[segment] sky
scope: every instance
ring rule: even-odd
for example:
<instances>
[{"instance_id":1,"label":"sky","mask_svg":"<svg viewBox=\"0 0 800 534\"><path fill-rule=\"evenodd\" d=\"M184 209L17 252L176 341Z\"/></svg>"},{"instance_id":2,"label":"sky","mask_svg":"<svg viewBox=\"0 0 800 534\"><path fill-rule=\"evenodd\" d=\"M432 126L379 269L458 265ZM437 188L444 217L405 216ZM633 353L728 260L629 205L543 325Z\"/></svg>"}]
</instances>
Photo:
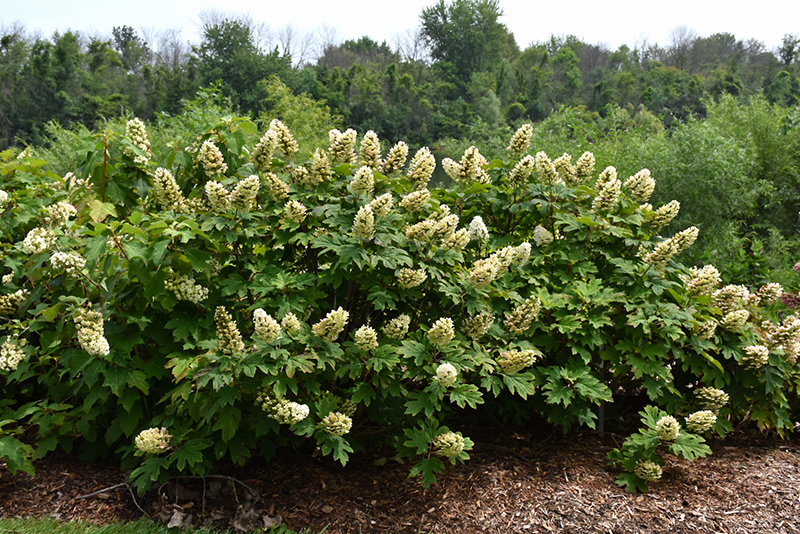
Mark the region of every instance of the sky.
<instances>
[{"instance_id":1,"label":"sky","mask_svg":"<svg viewBox=\"0 0 800 534\"><path fill-rule=\"evenodd\" d=\"M20 22L29 33L49 37L56 31L75 30L110 39L113 26L129 25L138 31L181 28L183 40L200 43L200 13L211 9L224 14L249 14L254 23L266 23L274 32L290 25L297 34L318 34L323 27L335 29L336 42L368 35L375 41L394 44L396 37L406 34L419 26L419 16L424 8L435 4L437 0L365 1L298 0L277 2L273 0L239 0L223 3L212 0L145 0L99 3L95 0L4 0L0 15L0 29ZM764 43L769 51L776 49L786 33L800 35L800 2L793 0L765 0L737 8L732 3L704 0L673 0L669 2L643 2L639 0L572 0L565 2L526 0L499 0L504 14L500 20L511 30L521 48L557 36L575 35L590 44L601 44L615 51L623 43L633 48L644 43L667 46L675 29L685 27L701 37L720 32L732 33L740 40L756 39Z\"/></svg>"}]
</instances>

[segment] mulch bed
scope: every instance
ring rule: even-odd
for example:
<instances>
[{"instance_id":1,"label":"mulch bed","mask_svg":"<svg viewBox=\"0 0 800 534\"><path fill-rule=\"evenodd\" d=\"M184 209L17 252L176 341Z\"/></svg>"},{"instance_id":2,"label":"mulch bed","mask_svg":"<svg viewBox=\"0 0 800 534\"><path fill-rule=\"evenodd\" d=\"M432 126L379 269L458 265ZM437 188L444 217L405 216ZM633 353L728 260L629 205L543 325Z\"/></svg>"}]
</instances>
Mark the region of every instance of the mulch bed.
<instances>
[{"instance_id":1,"label":"mulch bed","mask_svg":"<svg viewBox=\"0 0 800 534\"><path fill-rule=\"evenodd\" d=\"M126 476L112 465L82 463L66 455L53 455L38 463L34 479L22 473L14 477L0 467L0 514L4 516L51 516L65 520L79 518L101 523L141 518L144 511L152 518L177 525L210 524L223 528L251 529L283 523L295 530L309 529L333 534L349 532L545 533L549 532L580 533L704 532L713 533L800 533L800 436L782 440L740 434L711 442L714 455L691 463L672 458L664 468L664 478L646 494L631 494L613 484L616 474L609 469L605 456L622 438L585 433L546 436L532 432L528 435L514 434L477 438L471 461L448 469L427 492L414 480L407 479L409 465L368 453L357 454L345 468L329 460L290 450L266 465L248 465L246 470L222 469L217 478L178 480L135 500L124 486L86 498L77 498L124 482Z\"/></svg>"}]
</instances>

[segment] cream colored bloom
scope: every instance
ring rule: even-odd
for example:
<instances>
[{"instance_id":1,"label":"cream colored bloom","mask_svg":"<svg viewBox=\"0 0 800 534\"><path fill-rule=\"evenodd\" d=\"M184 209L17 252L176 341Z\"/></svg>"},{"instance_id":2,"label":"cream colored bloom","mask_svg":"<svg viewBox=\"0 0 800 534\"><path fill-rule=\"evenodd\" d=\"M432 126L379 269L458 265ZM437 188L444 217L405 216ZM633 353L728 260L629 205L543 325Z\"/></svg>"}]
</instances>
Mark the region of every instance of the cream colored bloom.
<instances>
[{"instance_id":1,"label":"cream colored bloom","mask_svg":"<svg viewBox=\"0 0 800 534\"><path fill-rule=\"evenodd\" d=\"M212 210L217 212L226 210L230 208L230 197L224 186L219 181L211 180L205 183L205 189L206 197L210 205Z\"/></svg>"},{"instance_id":2,"label":"cream colored bloom","mask_svg":"<svg viewBox=\"0 0 800 534\"><path fill-rule=\"evenodd\" d=\"M689 276L680 276L688 292L695 295L709 295L717 288L721 281L720 272L712 265L706 265L701 268L695 267L690 268Z\"/></svg>"},{"instance_id":3,"label":"cream colored bloom","mask_svg":"<svg viewBox=\"0 0 800 534\"><path fill-rule=\"evenodd\" d=\"M643 203L647 202L655 189L655 182L650 173L649 169L643 169L626 180L624 186L630 190L633 198L637 201Z\"/></svg>"},{"instance_id":4,"label":"cream colored bloom","mask_svg":"<svg viewBox=\"0 0 800 534\"><path fill-rule=\"evenodd\" d=\"M719 322L720 327L730 331L738 331L744 326L749 318L750 314L747 310L737 310L725 314Z\"/></svg>"},{"instance_id":5,"label":"cream colored bloom","mask_svg":"<svg viewBox=\"0 0 800 534\"><path fill-rule=\"evenodd\" d=\"M22 349L27 342L23 339L14 339L9 337L0 347L0 369L9 372L16 370L20 362L24 360L26 356Z\"/></svg>"},{"instance_id":6,"label":"cream colored bloom","mask_svg":"<svg viewBox=\"0 0 800 534\"><path fill-rule=\"evenodd\" d=\"M442 347L448 344L453 338L455 333L452 319L443 317L436 321L430 329L427 335L429 341L435 346Z\"/></svg>"},{"instance_id":7,"label":"cream colored bloom","mask_svg":"<svg viewBox=\"0 0 800 534\"><path fill-rule=\"evenodd\" d=\"M405 164L409 150L408 146L404 141L399 141L389 152L386 158L382 163L383 173L390 176L399 172Z\"/></svg>"},{"instance_id":8,"label":"cream colored bloom","mask_svg":"<svg viewBox=\"0 0 800 534\"><path fill-rule=\"evenodd\" d=\"M403 289L408 289L419 286L427 280L427 275L425 269L416 269L402 268L395 273L399 286Z\"/></svg>"},{"instance_id":9,"label":"cream colored bloom","mask_svg":"<svg viewBox=\"0 0 800 534\"><path fill-rule=\"evenodd\" d=\"M278 143L278 133L274 130L268 130L260 139L250 154L250 162L253 163L257 170L262 171L266 171L271 167L273 155Z\"/></svg>"},{"instance_id":10,"label":"cream colored bloom","mask_svg":"<svg viewBox=\"0 0 800 534\"><path fill-rule=\"evenodd\" d=\"M660 271L664 270L667 264L677 252L677 243L671 239L667 239L657 244L653 251L642 256L643 261L652 265L656 270Z\"/></svg>"},{"instance_id":11,"label":"cream colored bloom","mask_svg":"<svg viewBox=\"0 0 800 534\"><path fill-rule=\"evenodd\" d=\"M686 427L690 432L701 433L708 431L716 424L717 416L712 411L706 410L700 410L689 415L686 419Z\"/></svg>"},{"instance_id":12,"label":"cream colored bloom","mask_svg":"<svg viewBox=\"0 0 800 534\"><path fill-rule=\"evenodd\" d=\"M245 350L245 346L240 333L232 317L223 306L217 306L214 317L216 326L218 343L217 344L218 348L223 354L234 355Z\"/></svg>"},{"instance_id":13,"label":"cream colored bloom","mask_svg":"<svg viewBox=\"0 0 800 534\"><path fill-rule=\"evenodd\" d=\"M490 312L481 312L476 316L465 319L462 323L462 332L468 337L474 340L477 340L486 334L489 330L494 321L494 315Z\"/></svg>"},{"instance_id":14,"label":"cream colored bloom","mask_svg":"<svg viewBox=\"0 0 800 534\"><path fill-rule=\"evenodd\" d=\"M259 308L254 311L253 316L255 333L260 339L266 343L272 343L281 337L281 327L275 319L271 315L266 313L263 309Z\"/></svg>"},{"instance_id":15,"label":"cream colored bloom","mask_svg":"<svg viewBox=\"0 0 800 534\"><path fill-rule=\"evenodd\" d=\"M469 232L466 228L461 228L448 237L442 240L441 248L448 250L463 251L469 243L470 239Z\"/></svg>"},{"instance_id":16,"label":"cream colored bloom","mask_svg":"<svg viewBox=\"0 0 800 534\"><path fill-rule=\"evenodd\" d=\"M511 313L507 315L504 323L510 332L519 335L527 331L540 310L541 302L538 297L532 296L517 306Z\"/></svg>"},{"instance_id":17,"label":"cream colored bloom","mask_svg":"<svg viewBox=\"0 0 800 534\"><path fill-rule=\"evenodd\" d=\"M150 148L150 144L144 123L138 118L130 119L126 124L126 131L125 136L133 145L145 154L137 155L131 150L126 148L124 151L125 154L132 158L137 165L143 165L147 163L152 154Z\"/></svg>"},{"instance_id":18,"label":"cream colored bloom","mask_svg":"<svg viewBox=\"0 0 800 534\"><path fill-rule=\"evenodd\" d=\"M368 166L362 166L354 175L350 185L351 190L358 195L371 196L374 189L374 176L372 168Z\"/></svg>"},{"instance_id":19,"label":"cream colored bloom","mask_svg":"<svg viewBox=\"0 0 800 534\"><path fill-rule=\"evenodd\" d=\"M516 373L530 366L538 360L543 355L537 349L528 349L526 350L517 350L501 352L497 361L504 373L511 374Z\"/></svg>"},{"instance_id":20,"label":"cream colored bloom","mask_svg":"<svg viewBox=\"0 0 800 534\"><path fill-rule=\"evenodd\" d=\"M135 437L134 442L138 450L146 454L158 454L167 450L170 448L169 442L172 437L168 432L166 428L150 428L142 431Z\"/></svg>"},{"instance_id":21,"label":"cream colored bloom","mask_svg":"<svg viewBox=\"0 0 800 534\"><path fill-rule=\"evenodd\" d=\"M741 361L741 365L746 368L756 370L761 368L768 364L769 357L769 351L768 347L761 345L752 345L752 346L743 347L746 354Z\"/></svg>"},{"instance_id":22,"label":"cream colored bloom","mask_svg":"<svg viewBox=\"0 0 800 534\"><path fill-rule=\"evenodd\" d=\"M46 214L44 218L45 223L50 226L53 227L62 225L77 214L76 208L68 202L61 201L46 208Z\"/></svg>"},{"instance_id":23,"label":"cream colored bloom","mask_svg":"<svg viewBox=\"0 0 800 534\"><path fill-rule=\"evenodd\" d=\"M386 193L374 199L369 205L373 212L376 219L381 219L388 215L392 208L393 204L393 200L392 193Z\"/></svg>"},{"instance_id":24,"label":"cream colored bloom","mask_svg":"<svg viewBox=\"0 0 800 534\"><path fill-rule=\"evenodd\" d=\"M509 185L514 188L517 188L527 183L535 167L535 160L532 156L528 155L517 163L509 173L508 178Z\"/></svg>"},{"instance_id":25,"label":"cream colored bloom","mask_svg":"<svg viewBox=\"0 0 800 534\"><path fill-rule=\"evenodd\" d=\"M7 202L8 198L8 193L4 190L0 189L0 206L4 205Z\"/></svg>"},{"instance_id":26,"label":"cream colored bloom","mask_svg":"<svg viewBox=\"0 0 800 534\"><path fill-rule=\"evenodd\" d=\"M260 178L256 175L250 175L250 176L238 182L231 193L230 196L231 207L241 211L248 211L254 204L260 185Z\"/></svg>"},{"instance_id":27,"label":"cream colored bloom","mask_svg":"<svg viewBox=\"0 0 800 534\"><path fill-rule=\"evenodd\" d=\"M533 128L532 124L528 123L520 127L511 138L509 145L507 149L510 157L515 159L520 157L528 151L533 133Z\"/></svg>"},{"instance_id":28,"label":"cream colored bloom","mask_svg":"<svg viewBox=\"0 0 800 534\"><path fill-rule=\"evenodd\" d=\"M22 243L23 249L28 255L40 254L48 250L55 242L55 234L49 229L41 227L37 227L29 231Z\"/></svg>"},{"instance_id":29,"label":"cream colored bloom","mask_svg":"<svg viewBox=\"0 0 800 534\"><path fill-rule=\"evenodd\" d=\"M103 321L102 314L93 310L79 310L73 317L76 327L78 340L83 350L93 356L107 356L110 352L110 347L107 340L104 336Z\"/></svg>"},{"instance_id":30,"label":"cream colored bloom","mask_svg":"<svg viewBox=\"0 0 800 534\"><path fill-rule=\"evenodd\" d=\"M321 424L323 428L328 434L336 436L342 436L348 433L352 427L352 419L343 413L337 412L331 412L322 420Z\"/></svg>"},{"instance_id":31,"label":"cream colored bloom","mask_svg":"<svg viewBox=\"0 0 800 534\"><path fill-rule=\"evenodd\" d=\"M614 179L608 180L599 191L592 203L592 210L597 213L607 211L612 211L618 202L621 192L621 182L615 178Z\"/></svg>"},{"instance_id":32,"label":"cream colored bloom","mask_svg":"<svg viewBox=\"0 0 800 534\"><path fill-rule=\"evenodd\" d=\"M63 270L70 274L79 273L84 268L86 260L82 256L75 252L71 252L67 253L58 251L52 254L50 258L51 268L58 270Z\"/></svg>"},{"instance_id":33,"label":"cream colored bloom","mask_svg":"<svg viewBox=\"0 0 800 534\"><path fill-rule=\"evenodd\" d=\"M677 216L680 209L680 204L676 199L667 204L658 208L650 214L650 218L651 224L656 231L664 227L672 221Z\"/></svg>"},{"instance_id":34,"label":"cream colored bloom","mask_svg":"<svg viewBox=\"0 0 800 534\"><path fill-rule=\"evenodd\" d=\"M564 153L562 156L553 161L553 165L556 171L557 176L560 181L570 185L575 185L578 181L577 171L571 162L571 155Z\"/></svg>"},{"instance_id":35,"label":"cream colored bloom","mask_svg":"<svg viewBox=\"0 0 800 534\"><path fill-rule=\"evenodd\" d=\"M549 185L557 183L558 179L555 167L550 159L545 152L541 151L535 155L535 165L539 180L542 184Z\"/></svg>"},{"instance_id":36,"label":"cream colored bloom","mask_svg":"<svg viewBox=\"0 0 800 534\"><path fill-rule=\"evenodd\" d=\"M263 179L264 186L269 196L274 200L281 200L287 197L289 193L289 186L274 174L270 172L265 172Z\"/></svg>"},{"instance_id":37,"label":"cream colored bloom","mask_svg":"<svg viewBox=\"0 0 800 534\"><path fill-rule=\"evenodd\" d=\"M458 456L464 450L464 438L459 434L452 432L446 432L435 437L432 443L433 448L435 453L442 456L450 458Z\"/></svg>"},{"instance_id":38,"label":"cream colored bloom","mask_svg":"<svg viewBox=\"0 0 800 534\"><path fill-rule=\"evenodd\" d=\"M391 320L384 326L383 331L384 335L391 338L401 340L404 338L408 331L410 323L410 316L403 314Z\"/></svg>"},{"instance_id":39,"label":"cream colored bloom","mask_svg":"<svg viewBox=\"0 0 800 534\"><path fill-rule=\"evenodd\" d=\"M289 200L284 207L284 219L298 223L302 223L305 219L307 215L307 208L301 203L294 200Z\"/></svg>"},{"instance_id":40,"label":"cream colored bloom","mask_svg":"<svg viewBox=\"0 0 800 534\"><path fill-rule=\"evenodd\" d=\"M222 175L227 171L227 165L224 161L223 156L221 152L212 139L207 139L201 146L198 155L197 161L203 168L206 175L210 177L214 177Z\"/></svg>"},{"instance_id":41,"label":"cream colored bloom","mask_svg":"<svg viewBox=\"0 0 800 534\"><path fill-rule=\"evenodd\" d=\"M180 210L184 205L185 199L171 172L169 170L159 167L155 172L153 181L156 199L161 208L167 210Z\"/></svg>"},{"instance_id":42,"label":"cream colored bloom","mask_svg":"<svg viewBox=\"0 0 800 534\"><path fill-rule=\"evenodd\" d=\"M356 155L354 150L357 134L355 130L351 129L342 132L337 129L329 130L330 153L333 164L346 163L351 164L355 163Z\"/></svg>"},{"instance_id":43,"label":"cream colored bloom","mask_svg":"<svg viewBox=\"0 0 800 534\"><path fill-rule=\"evenodd\" d=\"M469 228L469 235L471 240L482 241L488 240L489 236L488 230L481 216L475 216L470 223Z\"/></svg>"},{"instance_id":44,"label":"cream colored bloom","mask_svg":"<svg viewBox=\"0 0 800 534\"><path fill-rule=\"evenodd\" d=\"M680 232L671 238L675 241L676 245L677 255L689 248L696 240L699 234L699 229L693 226Z\"/></svg>"},{"instance_id":45,"label":"cream colored bloom","mask_svg":"<svg viewBox=\"0 0 800 534\"><path fill-rule=\"evenodd\" d=\"M596 160L594 155L592 152L586 151L581 155L576 164L576 171L579 179L585 179L592 175L594 172Z\"/></svg>"},{"instance_id":46,"label":"cream colored bloom","mask_svg":"<svg viewBox=\"0 0 800 534\"><path fill-rule=\"evenodd\" d=\"M372 208L368 205L366 205L361 207L354 218L353 233L357 238L364 240L373 238L375 234L375 220Z\"/></svg>"},{"instance_id":47,"label":"cream colored bloom","mask_svg":"<svg viewBox=\"0 0 800 534\"><path fill-rule=\"evenodd\" d=\"M291 158L298 150L298 145L290 131L279 119L273 119L270 124L269 129L276 132L277 145L287 158Z\"/></svg>"},{"instance_id":48,"label":"cream colored bloom","mask_svg":"<svg viewBox=\"0 0 800 534\"><path fill-rule=\"evenodd\" d=\"M379 345L376 331L371 327L367 325L363 325L354 334L355 343L358 348L366 352L371 352L378 348Z\"/></svg>"},{"instance_id":49,"label":"cream colored bloom","mask_svg":"<svg viewBox=\"0 0 800 534\"><path fill-rule=\"evenodd\" d=\"M184 275L178 275L170 269L167 271L168 277L165 283L165 289L174 293L178 299L188 301L196 304L206 299L208 295L209 290L201 285L197 284L195 280Z\"/></svg>"},{"instance_id":50,"label":"cream colored bloom","mask_svg":"<svg viewBox=\"0 0 800 534\"><path fill-rule=\"evenodd\" d=\"M284 316L281 321L281 325L286 331L293 332L298 332L300 329L300 323L296 315L291 312L287 312Z\"/></svg>"},{"instance_id":51,"label":"cream colored bloom","mask_svg":"<svg viewBox=\"0 0 800 534\"><path fill-rule=\"evenodd\" d=\"M724 391L710 387L704 387L696 390L695 395L697 402L701 409L711 411L714 415L718 414L719 410L729 402L729 396Z\"/></svg>"},{"instance_id":52,"label":"cream colored bloom","mask_svg":"<svg viewBox=\"0 0 800 534\"><path fill-rule=\"evenodd\" d=\"M677 420L671 415L660 417L656 424L656 432L660 440L666 442L673 442L680 434L680 426Z\"/></svg>"},{"instance_id":53,"label":"cream colored bloom","mask_svg":"<svg viewBox=\"0 0 800 534\"><path fill-rule=\"evenodd\" d=\"M662 467L653 461L647 461L641 460L637 462L635 469L635 474L644 480L651 482L655 482L661 479L662 475Z\"/></svg>"},{"instance_id":54,"label":"cream colored bloom","mask_svg":"<svg viewBox=\"0 0 800 534\"><path fill-rule=\"evenodd\" d=\"M380 141L374 131L370 130L363 136L359 151L359 157L361 164L369 167L374 170L379 170L381 167L381 152Z\"/></svg>"},{"instance_id":55,"label":"cream colored bloom","mask_svg":"<svg viewBox=\"0 0 800 534\"><path fill-rule=\"evenodd\" d=\"M322 319L317 323L312 326L312 332L317 336L328 342L334 342L344 329L349 319L349 312L345 311L342 307L340 307L330 312Z\"/></svg>"},{"instance_id":56,"label":"cream colored bloom","mask_svg":"<svg viewBox=\"0 0 800 534\"><path fill-rule=\"evenodd\" d=\"M473 270L468 275L470 282L475 285L476 288L480 289L484 288L497 278L498 278L501 266L496 259L487 258L486 260L478 260L475 262Z\"/></svg>"},{"instance_id":57,"label":"cream colored bloom","mask_svg":"<svg viewBox=\"0 0 800 534\"><path fill-rule=\"evenodd\" d=\"M783 287L777 283L769 283L762 286L757 292L761 302L768 304L778 301L782 296L784 292Z\"/></svg>"},{"instance_id":58,"label":"cream colored bloom","mask_svg":"<svg viewBox=\"0 0 800 534\"><path fill-rule=\"evenodd\" d=\"M427 147L422 147L416 153L410 162L407 174L407 178L411 184L413 190L417 191L425 189L435 169L435 158Z\"/></svg>"},{"instance_id":59,"label":"cream colored bloom","mask_svg":"<svg viewBox=\"0 0 800 534\"><path fill-rule=\"evenodd\" d=\"M618 179L617 176L618 176L616 168L612 166L608 166L602 171L594 185L594 189L599 192L609 183L614 181Z\"/></svg>"},{"instance_id":60,"label":"cream colored bloom","mask_svg":"<svg viewBox=\"0 0 800 534\"><path fill-rule=\"evenodd\" d=\"M553 234L541 225L537 225L534 229L533 236L535 244L539 246L545 245L551 243L554 239Z\"/></svg>"},{"instance_id":61,"label":"cream colored bloom","mask_svg":"<svg viewBox=\"0 0 800 534\"><path fill-rule=\"evenodd\" d=\"M434 379L439 385L446 388L452 386L456 381L458 377L458 373L456 369L452 364L446 362L438 365Z\"/></svg>"},{"instance_id":62,"label":"cream colored bloom","mask_svg":"<svg viewBox=\"0 0 800 534\"><path fill-rule=\"evenodd\" d=\"M413 192L403 197L400 203L400 207L409 211L421 211L426 207L431 198L431 194L429 190L425 188Z\"/></svg>"}]
</instances>

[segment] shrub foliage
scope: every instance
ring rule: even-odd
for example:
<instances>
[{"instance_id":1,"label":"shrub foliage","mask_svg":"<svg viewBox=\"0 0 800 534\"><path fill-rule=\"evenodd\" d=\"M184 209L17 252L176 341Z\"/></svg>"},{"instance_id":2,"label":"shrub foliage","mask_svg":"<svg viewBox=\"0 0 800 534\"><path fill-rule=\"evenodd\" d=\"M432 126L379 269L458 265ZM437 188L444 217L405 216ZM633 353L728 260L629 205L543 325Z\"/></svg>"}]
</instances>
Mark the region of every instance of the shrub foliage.
<instances>
[{"instance_id":1,"label":"shrub foliage","mask_svg":"<svg viewBox=\"0 0 800 534\"><path fill-rule=\"evenodd\" d=\"M76 168L66 176L54 175L34 151L2 153L0 185L6 194L2 214L2 363L5 384L0 449L11 469L30 469L29 458L77 446L88 456L119 455L140 490L177 472L203 475L222 458L241 465L254 455L269 458L278 447L307 443L344 464L355 450L388 446L414 461L411 472L429 486L447 462L466 460L473 441L462 434L465 412L488 409L517 421L534 414L563 429L596 425L599 405L622 414L625 406L651 404L643 413L645 428L611 458L628 471L619 482L640 490L660 472L658 445L678 431L668 449L689 458L709 453L701 434L726 432L741 418L780 432L792 428L799 324L793 316L771 324L764 305L779 297L780 287L723 286L714 267L687 269L676 259L698 236L693 227L668 237L659 235L680 206L646 204L656 182L646 169L627 179L613 168L595 169L593 155L550 157L529 150L530 127L522 127L510 142L506 158L488 161L472 146L457 160L442 160L452 186L427 189L436 161L426 148L410 154L404 143L384 147L373 133L330 131L330 144L299 160L293 134L277 119L262 131L246 117L226 116L151 147L144 124L130 120L125 134L103 131L75 147ZM10 449L22 429L33 429L35 447Z\"/></svg>"}]
</instances>

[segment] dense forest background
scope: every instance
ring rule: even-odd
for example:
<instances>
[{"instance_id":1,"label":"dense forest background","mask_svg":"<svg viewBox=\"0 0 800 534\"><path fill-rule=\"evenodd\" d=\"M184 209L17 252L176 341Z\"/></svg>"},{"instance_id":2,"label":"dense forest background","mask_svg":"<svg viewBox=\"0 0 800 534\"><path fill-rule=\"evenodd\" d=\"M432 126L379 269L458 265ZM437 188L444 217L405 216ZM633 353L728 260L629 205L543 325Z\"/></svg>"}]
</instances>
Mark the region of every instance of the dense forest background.
<instances>
[{"instance_id":1,"label":"dense forest background","mask_svg":"<svg viewBox=\"0 0 800 534\"><path fill-rule=\"evenodd\" d=\"M555 36L522 49L502 22L497 0L441 0L420 13L420 27L391 44L368 37L337 43L334 32L300 36L289 28L271 33L248 17L205 12L200 43L184 43L178 31L143 34L128 26L114 27L108 37L69 31L46 38L30 36L21 25L0 29L0 148L49 147L52 156L77 133L106 128L134 116L153 122L182 113L187 104L202 99L235 113L263 120L277 116L301 129L304 121L292 116L292 107L316 111L315 120L329 126L376 132L387 144L403 139L413 148L429 145L437 155L453 156L475 142L487 153L504 150L513 129L528 121L536 125L532 151L544 150L553 156L593 149L601 165L615 165L625 176L648 166L659 181L654 204L678 198L683 206L675 227L700 226L703 238L693 261L713 261L728 273L731 282L761 284L767 276L792 285L800 207L800 37L788 33L777 50L768 50L763 43L723 33L700 37L684 27L675 30L668 45L644 44L612 50L570 36Z\"/></svg>"}]
</instances>

